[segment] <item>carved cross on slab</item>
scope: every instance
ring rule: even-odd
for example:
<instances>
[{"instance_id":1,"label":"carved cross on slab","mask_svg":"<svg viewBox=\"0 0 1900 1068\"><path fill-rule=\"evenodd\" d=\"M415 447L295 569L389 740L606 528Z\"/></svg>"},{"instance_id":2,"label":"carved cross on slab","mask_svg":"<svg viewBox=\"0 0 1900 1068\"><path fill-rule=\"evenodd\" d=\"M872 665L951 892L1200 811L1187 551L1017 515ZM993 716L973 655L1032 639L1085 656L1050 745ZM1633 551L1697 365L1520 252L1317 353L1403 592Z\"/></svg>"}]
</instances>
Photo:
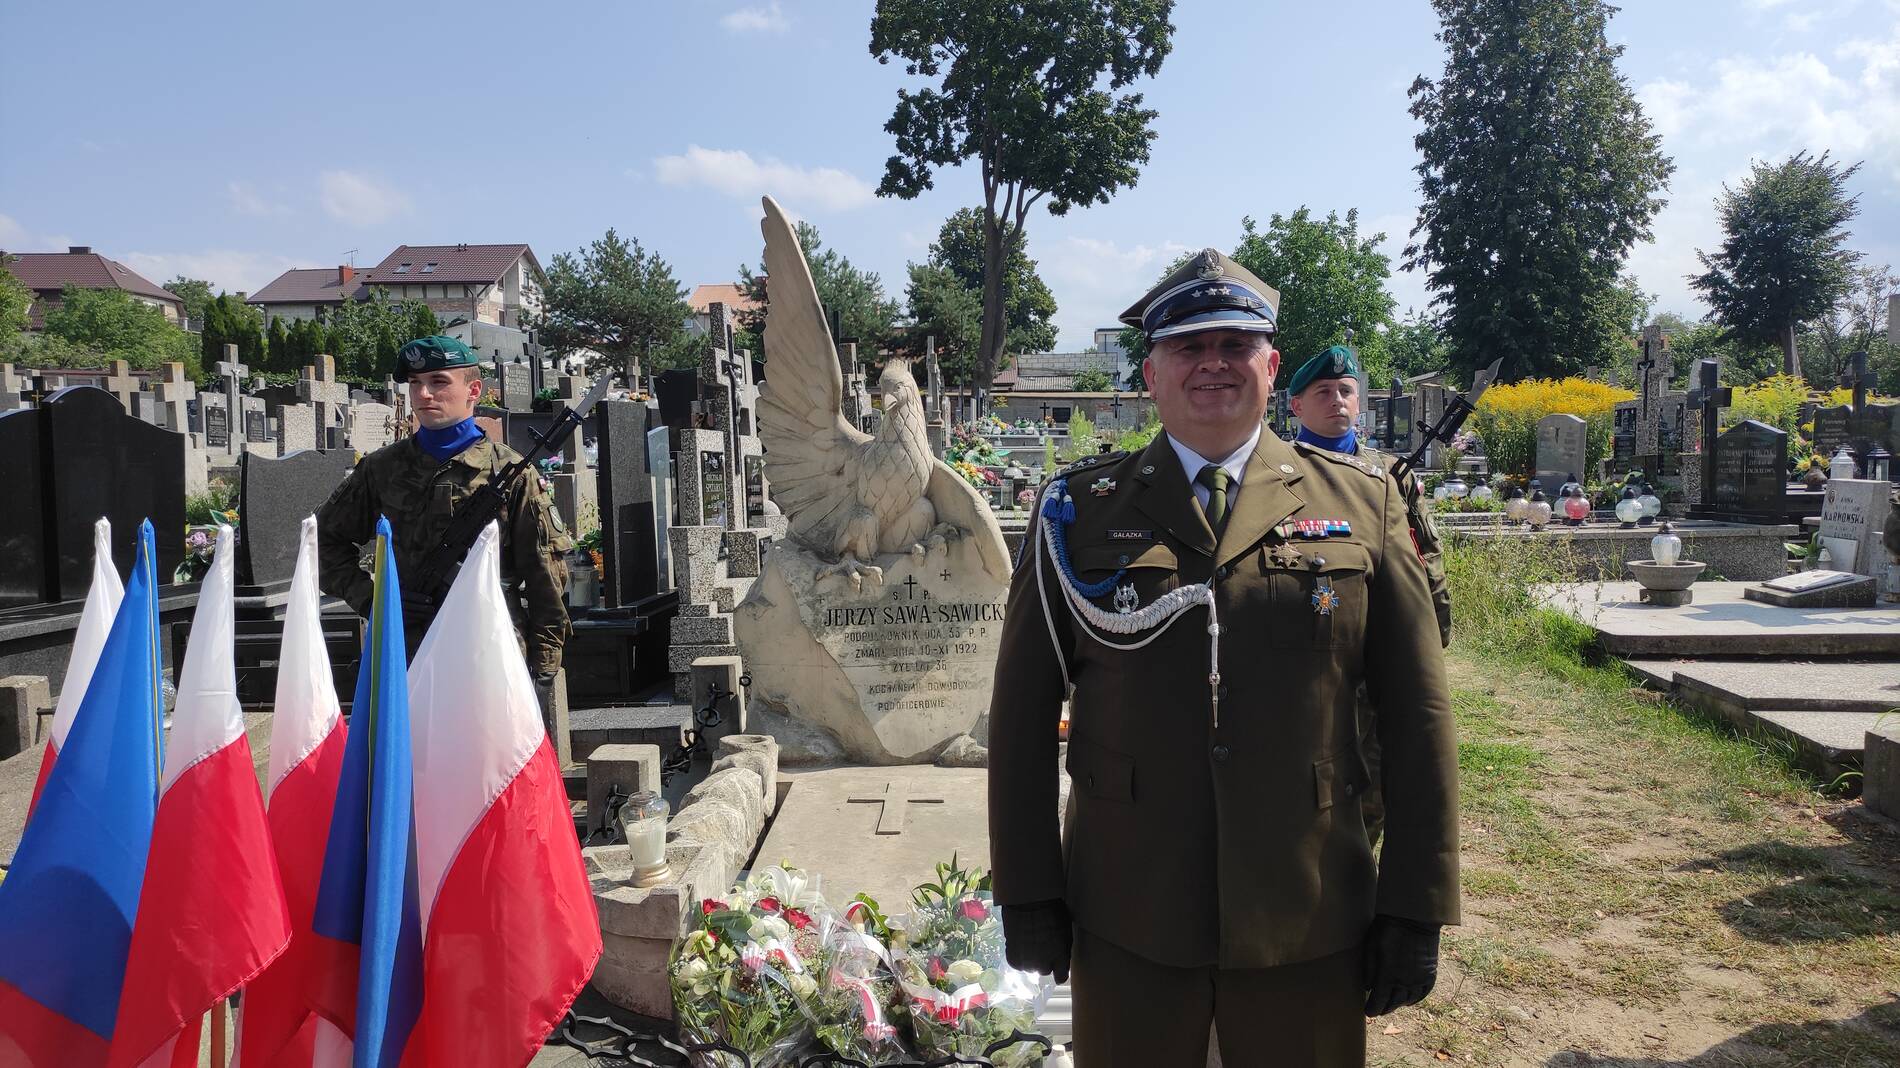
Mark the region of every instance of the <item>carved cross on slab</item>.
<instances>
[{"instance_id":1,"label":"carved cross on slab","mask_svg":"<svg viewBox=\"0 0 1900 1068\"><path fill-rule=\"evenodd\" d=\"M906 805L910 803L931 804L942 804L946 800L941 797L909 797L899 783L887 783L880 795L869 797L851 797L846 800L850 803L877 803L882 805L875 833L879 835L900 835L904 828Z\"/></svg>"}]
</instances>

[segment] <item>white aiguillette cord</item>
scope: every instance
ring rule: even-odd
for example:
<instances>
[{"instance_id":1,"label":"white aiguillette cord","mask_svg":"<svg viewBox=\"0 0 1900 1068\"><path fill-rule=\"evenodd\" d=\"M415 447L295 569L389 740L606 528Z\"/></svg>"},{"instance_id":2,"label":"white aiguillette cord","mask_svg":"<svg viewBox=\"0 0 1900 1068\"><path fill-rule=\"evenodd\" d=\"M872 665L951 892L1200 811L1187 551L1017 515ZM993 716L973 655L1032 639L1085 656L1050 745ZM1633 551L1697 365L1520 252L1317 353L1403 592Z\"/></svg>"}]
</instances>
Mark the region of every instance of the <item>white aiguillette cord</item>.
<instances>
[{"instance_id":1,"label":"white aiguillette cord","mask_svg":"<svg viewBox=\"0 0 1900 1068\"><path fill-rule=\"evenodd\" d=\"M1090 636L1109 648L1125 651L1141 649L1161 636L1189 610L1204 603L1209 613L1210 659L1209 679L1213 728L1219 729L1219 627L1212 584L1204 582L1176 588L1144 607L1130 613L1108 612L1075 591L1075 578L1065 566L1056 568L1071 614ZM1037 523L1032 535L1031 563L1036 569L1038 590L1044 617L1064 678L1065 694L1072 689L1072 680L1053 622L1042 563L1044 542L1053 536L1052 520L1043 510L1066 480L1055 479L1046 487L1036 510ZM1158 628L1142 639L1128 643L1111 641L1100 632L1129 635L1152 628Z\"/></svg>"}]
</instances>

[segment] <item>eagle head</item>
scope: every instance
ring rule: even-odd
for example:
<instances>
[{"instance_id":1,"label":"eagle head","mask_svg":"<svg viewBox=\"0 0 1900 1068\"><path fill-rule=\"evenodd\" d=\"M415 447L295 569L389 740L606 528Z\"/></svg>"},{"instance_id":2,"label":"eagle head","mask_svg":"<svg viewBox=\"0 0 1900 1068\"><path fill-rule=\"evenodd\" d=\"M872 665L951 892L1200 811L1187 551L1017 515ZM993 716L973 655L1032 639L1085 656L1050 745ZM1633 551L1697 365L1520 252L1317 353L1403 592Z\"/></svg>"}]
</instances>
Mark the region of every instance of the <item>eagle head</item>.
<instances>
[{"instance_id":1,"label":"eagle head","mask_svg":"<svg viewBox=\"0 0 1900 1068\"><path fill-rule=\"evenodd\" d=\"M920 397L912 371L913 358L894 355L886 361L879 378L879 389L884 402L882 410L889 412L908 399L916 399Z\"/></svg>"}]
</instances>

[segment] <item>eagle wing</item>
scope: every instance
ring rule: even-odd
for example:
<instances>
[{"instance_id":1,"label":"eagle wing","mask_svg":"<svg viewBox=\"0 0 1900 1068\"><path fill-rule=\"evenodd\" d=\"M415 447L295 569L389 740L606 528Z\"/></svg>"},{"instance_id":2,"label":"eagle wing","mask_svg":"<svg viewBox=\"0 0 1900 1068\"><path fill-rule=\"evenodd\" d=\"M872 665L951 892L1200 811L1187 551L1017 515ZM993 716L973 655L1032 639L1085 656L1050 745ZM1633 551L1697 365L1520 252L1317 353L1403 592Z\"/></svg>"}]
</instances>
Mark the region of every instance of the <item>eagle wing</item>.
<instances>
[{"instance_id":1,"label":"eagle wing","mask_svg":"<svg viewBox=\"0 0 1900 1068\"><path fill-rule=\"evenodd\" d=\"M764 334L766 377L759 403L760 434L773 495L789 518L791 535L827 558L836 553L838 536L855 508L859 455L872 438L849 424L842 412L842 373L807 263L793 227L773 198L765 197L763 229L769 303Z\"/></svg>"},{"instance_id":2,"label":"eagle wing","mask_svg":"<svg viewBox=\"0 0 1900 1068\"><path fill-rule=\"evenodd\" d=\"M935 509L937 521L952 524L962 529L965 537L973 540L986 571L1000 584L1008 585L1012 568L1009 550L987 501L972 486L941 460L933 460L926 493Z\"/></svg>"}]
</instances>

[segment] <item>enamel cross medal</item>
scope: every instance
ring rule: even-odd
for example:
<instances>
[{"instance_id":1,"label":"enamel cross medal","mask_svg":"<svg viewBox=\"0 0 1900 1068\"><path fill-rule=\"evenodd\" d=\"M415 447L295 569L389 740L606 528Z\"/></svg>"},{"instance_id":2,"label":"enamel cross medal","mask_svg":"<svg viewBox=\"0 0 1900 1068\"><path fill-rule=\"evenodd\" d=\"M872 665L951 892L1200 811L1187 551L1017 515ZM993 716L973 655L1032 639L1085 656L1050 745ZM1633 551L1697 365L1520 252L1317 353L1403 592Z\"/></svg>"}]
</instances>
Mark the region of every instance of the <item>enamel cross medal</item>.
<instances>
[{"instance_id":1,"label":"enamel cross medal","mask_svg":"<svg viewBox=\"0 0 1900 1068\"><path fill-rule=\"evenodd\" d=\"M1316 583L1311 599L1314 610L1319 616L1330 616L1338 605L1339 599L1337 592L1332 587L1328 578L1323 574L1316 577Z\"/></svg>"}]
</instances>

